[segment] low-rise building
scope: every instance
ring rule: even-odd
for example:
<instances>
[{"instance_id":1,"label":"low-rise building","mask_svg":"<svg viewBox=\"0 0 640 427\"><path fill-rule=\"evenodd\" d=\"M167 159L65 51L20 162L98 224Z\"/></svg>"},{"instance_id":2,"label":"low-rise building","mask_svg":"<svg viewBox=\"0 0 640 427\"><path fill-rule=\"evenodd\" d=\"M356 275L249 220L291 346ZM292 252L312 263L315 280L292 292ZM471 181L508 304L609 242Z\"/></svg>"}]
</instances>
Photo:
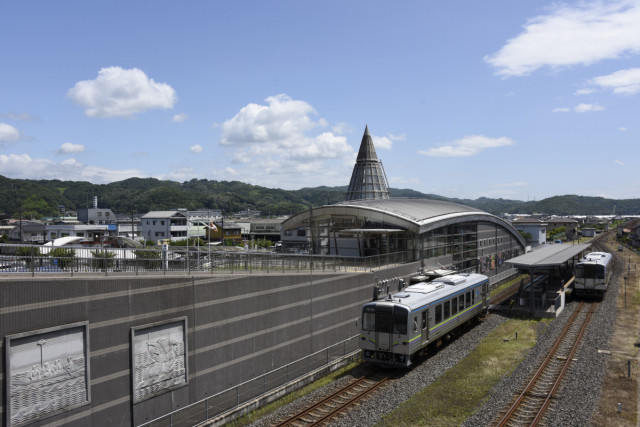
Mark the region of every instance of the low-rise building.
<instances>
[{"instance_id":1,"label":"low-rise building","mask_svg":"<svg viewBox=\"0 0 640 427\"><path fill-rule=\"evenodd\" d=\"M577 235L579 225L578 221L570 218L562 217L553 217L555 218L550 218L545 221L547 224L547 233L560 228L565 228L566 238L570 240L575 238Z\"/></svg>"},{"instance_id":2,"label":"low-rise building","mask_svg":"<svg viewBox=\"0 0 640 427\"><path fill-rule=\"evenodd\" d=\"M169 239L174 241L187 239L188 223L187 217L184 212L175 211L151 211L141 217L141 221L142 237L147 240L154 241Z\"/></svg>"},{"instance_id":3,"label":"low-rise building","mask_svg":"<svg viewBox=\"0 0 640 427\"><path fill-rule=\"evenodd\" d=\"M235 223L225 220L218 222L214 222L212 221L207 229L207 234L206 238L213 242L222 242L230 240L235 244L239 244L243 242L242 233L242 227Z\"/></svg>"},{"instance_id":4,"label":"low-rise building","mask_svg":"<svg viewBox=\"0 0 640 427\"><path fill-rule=\"evenodd\" d=\"M77 214L77 218L81 223L88 224L115 224L117 221L116 215L109 209L93 207L91 208L82 208L78 209Z\"/></svg>"},{"instance_id":5,"label":"low-rise building","mask_svg":"<svg viewBox=\"0 0 640 427\"><path fill-rule=\"evenodd\" d=\"M110 236L116 236L116 229L115 224L77 224L57 223L55 224L50 224L46 226L46 241L51 241L63 237L81 237L86 241L95 242L99 242L103 241Z\"/></svg>"},{"instance_id":6,"label":"low-rise building","mask_svg":"<svg viewBox=\"0 0 640 427\"><path fill-rule=\"evenodd\" d=\"M543 221L533 218L516 218L510 223L517 231L530 234L532 236L528 242L533 246L541 245L546 243L546 235L547 223Z\"/></svg>"},{"instance_id":7,"label":"low-rise building","mask_svg":"<svg viewBox=\"0 0 640 427\"><path fill-rule=\"evenodd\" d=\"M46 238L45 224L32 221L16 221L8 232L9 241L30 244L41 244L45 242Z\"/></svg>"}]
</instances>

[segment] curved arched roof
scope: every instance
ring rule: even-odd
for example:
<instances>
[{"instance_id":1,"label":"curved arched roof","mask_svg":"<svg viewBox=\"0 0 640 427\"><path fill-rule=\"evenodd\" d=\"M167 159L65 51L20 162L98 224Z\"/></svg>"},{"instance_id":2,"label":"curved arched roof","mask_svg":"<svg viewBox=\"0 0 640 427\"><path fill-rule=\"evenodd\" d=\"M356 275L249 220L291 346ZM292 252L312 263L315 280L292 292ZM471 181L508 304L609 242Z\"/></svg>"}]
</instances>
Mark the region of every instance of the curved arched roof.
<instances>
[{"instance_id":1,"label":"curved arched roof","mask_svg":"<svg viewBox=\"0 0 640 427\"><path fill-rule=\"evenodd\" d=\"M464 221L485 221L500 225L511 232L522 245L526 247L526 242L515 229L507 222L489 213L470 207L450 202L439 200L412 198L391 198L387 199L359 200L341 202L336 204L317 207L291 217L283 223L283 228L290 229L308 225L309 216L315 217L329 215L352 215L368 217L372 220L404 228L418 234L447 225Z\"/></svg>"}]
</instances>

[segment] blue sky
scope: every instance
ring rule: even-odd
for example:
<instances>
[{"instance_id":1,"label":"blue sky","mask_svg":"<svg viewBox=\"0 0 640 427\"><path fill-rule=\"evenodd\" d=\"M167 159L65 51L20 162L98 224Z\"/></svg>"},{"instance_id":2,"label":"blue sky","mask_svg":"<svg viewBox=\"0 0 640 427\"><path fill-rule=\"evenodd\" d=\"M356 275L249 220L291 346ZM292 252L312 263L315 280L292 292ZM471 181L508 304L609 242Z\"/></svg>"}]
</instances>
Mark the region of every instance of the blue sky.
<instances>
[{"instance_id":1,"label":"blue sky","mask_svg":"<svg viewBox=\"0 0 640 427\"><path fill-rule=\"evenodd\" d=\"M135 176L182 181L193 179L236 180L273 188L294 189L348 184L363 131L367 124L391 186L451 197L470 198L485 197L533 200L567 194L623 199L640 197L640 175L638 171L640 119L640 1L566 2L497 0L488 2L270 1L112 1L108 2L0 0L0 176L24 179L57 179L107 183Z\"/></svg>"}]
</instances>

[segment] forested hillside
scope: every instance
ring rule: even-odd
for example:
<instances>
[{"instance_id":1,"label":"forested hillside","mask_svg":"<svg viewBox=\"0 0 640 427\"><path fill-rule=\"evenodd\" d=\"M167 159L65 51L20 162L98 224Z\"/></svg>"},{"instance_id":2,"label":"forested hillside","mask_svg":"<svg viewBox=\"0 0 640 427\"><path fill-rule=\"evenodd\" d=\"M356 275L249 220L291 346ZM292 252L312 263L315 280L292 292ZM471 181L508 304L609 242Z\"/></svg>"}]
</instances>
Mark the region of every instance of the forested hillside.
<instances>
[{"instance_id":1,"label":"forested hillside","mask_svg":"<svg viewBox=\"0 0 640 427\"><path fill-rule=\"evenodd\" d=\"M263 215L284 215L296 213L313 206L336 203L344 200L346 187L327 187L305 188L293 191L274 189L233 181L192 180L181 183L150 178L133 178L122 181L101 185L80 181L40 180L18 180L0 176L0 215L17 217L21 212L23 217L30 218L59 215L61 205L68 211L91 206L94 195L98 197L100 207L109 208L116 213L143 213L153 210L165 210L177 208L196 209L221 209L225 213L231 213L250 208L262 211ZM475 200L463 199L451 199L437 195L425 194L409 189L392 189L392 197L412 197L447 200L473 207L498 215L506 212L529 214L538 212L552 215L589 214L599 215L624 214L640 215L640 199L617 200L571 195L557 196L539 201L524 202L515 200L480 198Z\"/></svg>"}]
</instances>

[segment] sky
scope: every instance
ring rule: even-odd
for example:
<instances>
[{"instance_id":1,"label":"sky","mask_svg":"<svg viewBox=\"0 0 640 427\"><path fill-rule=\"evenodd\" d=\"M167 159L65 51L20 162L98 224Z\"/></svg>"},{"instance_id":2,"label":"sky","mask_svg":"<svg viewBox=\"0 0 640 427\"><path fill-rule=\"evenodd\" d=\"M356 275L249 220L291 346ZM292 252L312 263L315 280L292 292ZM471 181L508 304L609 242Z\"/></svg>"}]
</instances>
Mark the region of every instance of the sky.
<instances>
[{"instance_id":1,"label":"sky","mask_svg":"<svg viewBox=\"0 0 640 427\"><path fill-rule=\"evenodd\" d=\"M453 198L501 198L527 201L568 194L623 199L639 198L640 118L640 0L563 2L506 0L441 2L433 1L384 2L380 1L111 1L107 2L0 0L0 175L17 179L60 179L103 184L138 176L183 182L193 179L236 181L286 190L323 186L347 186L366 125L392 188L406 188Z\"/></svg>"}]
</instances>

